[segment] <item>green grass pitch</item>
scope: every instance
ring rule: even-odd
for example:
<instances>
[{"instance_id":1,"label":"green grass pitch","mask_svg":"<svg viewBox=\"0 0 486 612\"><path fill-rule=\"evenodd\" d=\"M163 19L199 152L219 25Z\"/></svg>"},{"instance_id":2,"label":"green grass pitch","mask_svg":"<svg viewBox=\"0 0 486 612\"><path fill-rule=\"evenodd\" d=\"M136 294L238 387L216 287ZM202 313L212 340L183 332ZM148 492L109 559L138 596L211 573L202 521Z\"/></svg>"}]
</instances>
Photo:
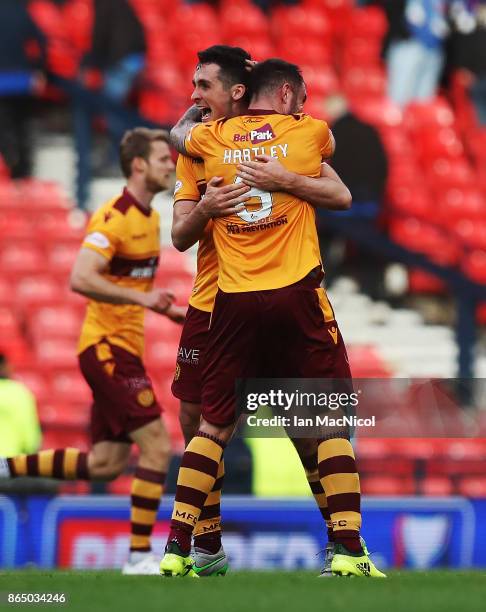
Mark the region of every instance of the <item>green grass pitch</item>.
<instances>
[{"instance_id":1,"label":"green grass pitch","mask_svg":"<svg viewBox=\"0 0 486 612\"><path fill-rule=\"evenodd\" d=\"M0 571L1 609L63 609L71 611L146 612L183 612L187 611L202 612L306 612L311 611L382 612L483 612L486 608L486 571L455 572L451 571L417 572L391 572L387 580L378 580L343 578L319 579L311 572L235 572L223 578L189 579L152 577L126 577L112 571L87 572L65 571L29 571ZM38 605L5 604L6 592L65 592L69 601L63 605Z\"/></svg>"}]
</instances>

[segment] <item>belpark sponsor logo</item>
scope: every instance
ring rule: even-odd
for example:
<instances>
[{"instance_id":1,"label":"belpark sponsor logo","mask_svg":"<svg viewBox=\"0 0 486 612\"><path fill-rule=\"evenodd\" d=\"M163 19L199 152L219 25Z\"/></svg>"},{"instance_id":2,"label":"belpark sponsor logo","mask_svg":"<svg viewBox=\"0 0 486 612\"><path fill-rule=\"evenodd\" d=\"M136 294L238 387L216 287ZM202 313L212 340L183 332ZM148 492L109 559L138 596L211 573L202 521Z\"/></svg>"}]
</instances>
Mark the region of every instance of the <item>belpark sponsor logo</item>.
<instances>
[{"instance_id":1,"label":"belpark sponsor logo","mask_svg":"<svg viewBox=\"0 0 486 612\"><path fill-rule=\"evenodd\" d=\"M271 125L268 123L259 128L252 130L248 133L244 134L234 134L233 142L250 142L253 144L257 144L261 142L272 140L275 136Z\"/></svg>"}]
</instances>

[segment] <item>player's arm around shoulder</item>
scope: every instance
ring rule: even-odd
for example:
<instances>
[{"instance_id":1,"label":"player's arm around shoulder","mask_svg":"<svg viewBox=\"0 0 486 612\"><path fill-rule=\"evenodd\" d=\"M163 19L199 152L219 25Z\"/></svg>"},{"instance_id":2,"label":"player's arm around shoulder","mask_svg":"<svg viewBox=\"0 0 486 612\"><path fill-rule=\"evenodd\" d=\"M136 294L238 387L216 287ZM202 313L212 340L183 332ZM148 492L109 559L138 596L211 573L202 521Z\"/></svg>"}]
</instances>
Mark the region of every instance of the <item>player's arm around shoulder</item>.
<instances>
[{"instance_id":1,"label":"player's arm around shoulder","mask_svg":"<svg viewBox=\"0 0 486 612\"><path fill-rule=\"evenodd\" d=\"M208 182L205 193L199 202L184 200L179 200L174 204L172 229L171 233L173 244L177 250L184 251L200 240L209 221L214 218L230 216L240 211L244 204L249 199L248 194L250 187L241 183L236 184L224 185L222 177L214 177Z\"/></svg>"},{"instance_id":2,"label":"player's arm around shoulder","mask_svg":"<svg viewBox=\"0 0 486 612\"><path fill-rule=\"evenodd\" d=\"M289 193L300 199L308 202L317 208L322 208L332 210L348 210L351 205L351 196L350 191L328 163L322 162L320 177L308 177L288 170L275 158L264 155L258 155L255 162L244 162L238 168L239 174L243 181L250 187L270 192L281 191Z\"/></svg>"}]
</instances>

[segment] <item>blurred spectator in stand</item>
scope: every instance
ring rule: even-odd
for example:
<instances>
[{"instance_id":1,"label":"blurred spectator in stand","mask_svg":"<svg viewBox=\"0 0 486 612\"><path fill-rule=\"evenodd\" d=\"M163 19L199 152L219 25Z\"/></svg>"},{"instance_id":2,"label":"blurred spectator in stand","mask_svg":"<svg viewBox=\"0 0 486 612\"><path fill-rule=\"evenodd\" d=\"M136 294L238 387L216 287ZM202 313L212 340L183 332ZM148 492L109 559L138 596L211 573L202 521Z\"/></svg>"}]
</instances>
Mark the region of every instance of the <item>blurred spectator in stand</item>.
<instances>
[{"instance_id":1,"label":"blurred spectator in stand","mask_svg":"<svg viewBox=\"0 0 486 612\"><path fill-rule=\"evenodd\" d=\"M42 89L44 80L41 70L44 58L45 38L32 20L27 10L28 4L27 0L0 0L0 152L10 170L12 178L24 178L30 176L32 167L31 150L32 136L29 123L34 95Z\"/></svg>"},{"instance_id":2,"label":"blurred spectator in stand","mask_svg":"<svg viewBox=\"0 0 486 612\"><path fill-rule=\"evenodd\" d=\"M393 101L402 107L415 100L428 100L436 95L442 72L445 58L444 41L448 34L447 11L450 0L371 0L365 3L381 6L385 11L389 24L389 30L384 43L384 52L388 68L388 94Z\"/></svg>"},{"instance_id":3,"label":"blurred spectator in stand","mask_svg":"<svg viewBox=\"0 0 486 612\"><path fill-rule=\"evenodd\" d=\"M346 98L342 95L336 94L328 97L326 101L326 115L332 128L337 145L331 164L351 192L353 200L352 209L343 213L356 218L375 219L380 211L384 195L388 172L388 165L386 153L380 136L377 130L369 124L362 121L350 111ZM363 153L357 156L352 152L357 150Z\"/></svg>"},{"instance_id":4,"label":"blurred spectator in stand","mask_svg":"<svg viewBox=\"0 0 486 612\"><path fill-rule=\"evenodd\" d=\"M352 194L353 203L350 210L333 214L347 217L347 223L363 224L365 228L370 223L376 223L383 204L388 174L388 162L386 152L379 133L374 127L358 118L349 108L346 98L340 94L332 94L325 101L326 116L331 126L336 143L336 150L330 163ZM321 248L326 264L326 276L329 283L336 274L351 274L361 285L366 284L368 292L377 297L381 296L381 281L378 273L382 266L382 261L367 252L361 252L357 245L336 240L335 234L327 229L326 218L329 213L317 210Z\"/></svg>"},{"instance_id":5,"label":"blurred spectator in stand","mask_svg":"<svg viewBox=\"0 0 486 612\"><path fill-rule=\"evenodd\" d=\"M109 152L105 159L100 161L98 173L115 173L119 176L118 159L118 145L127 127L126 123L117 111L117 106L121 106L126 102L133 85L145 66L146 42L143 27L134 10L128 0L93 0L93 26L91 46L82 61L80 80L89 89L99 89L109 106L104 111L111 144ZM92 109L87 108L86 102L75 102L75 135L82 139L86 149L86 136L91 130Z\"/></svg>"},{"instance_id":6,"label":"blurred spectator in stand","mask_svg":"<svg viewBox=\"0 0 486 612\"><path fill-rule=\"evenodd\" d=\"M469 88L469 93L476 110L479 122L486 127L486 2L482 0L457 0L451 5L450 18L452 30L448 52L449 69L459 69L464 71L467 75L470 83Z\"/></svg>"},{"instance_id":7,"label":"blurred spectator in stand","mask_svg":"<svg viewBox=\"0 0 486 612\"><path fill-rule=\"evenodd\" d=\"M25 385L11 379L8 363L5 355L0 352L0 456L12 456L33 453L39 449L41 441L41 434L37 411L35 398Z\"/></svg>"}]
</instances>

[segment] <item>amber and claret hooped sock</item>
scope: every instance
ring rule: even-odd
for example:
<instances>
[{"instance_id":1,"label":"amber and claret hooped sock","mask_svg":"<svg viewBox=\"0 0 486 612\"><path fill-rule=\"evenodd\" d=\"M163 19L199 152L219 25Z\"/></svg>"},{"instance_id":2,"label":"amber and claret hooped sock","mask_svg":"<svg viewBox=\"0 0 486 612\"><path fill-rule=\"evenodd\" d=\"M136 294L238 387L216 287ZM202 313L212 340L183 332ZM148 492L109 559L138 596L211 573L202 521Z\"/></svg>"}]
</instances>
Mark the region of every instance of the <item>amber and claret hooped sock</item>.
<instances>
[{"instance_id":1,"label":"amber and claret hooped sock","mask_svg":"<svg viewBox=\"0 0 486 612\"><path fill-rule=\"evenodd\" d=\"M136 467L131 489L131 526L130 551L135 552L147 552L151 550L151 545L150 541L153 528L154 527L166 477L166 473L146 468Z\"/></svg>"},{"instance_id":2,"label":"amber and claret hooped sock","mask_svg":"<svg viewBox=\"0 0 486 612\"><path fill-rule=\"evenodd\" d=\"M27 455L20 455L7 459L10 472L12 477L19 477L24 476L53 478L63 480L90 480L87 461L88 453L74 448L66 448L64 449L57 449L43 450L33 454Z\"/></svg>"},{"instance_id":3,"label":"amber and claret hooped sock","mask_svg":"<svg viewBox=\"0 0 486 612\"><path fill-rule=\"evenodd\" d=\"M356 462L352 446L349 440L345 438L332 438L320 442L318 448L318 468L320 481L326 495L333 531L334 541L343 545L351 552L358 553L362 552L359 534L361 526L361 517L360 504L361 496L359 475L357 471Z\"/></svg>"},{"instance_id":4,"label":"amber and claret hooped sock","mask_svg":"<svg viewBox=\"0 0 486 612\"><path fill-rule=\"evenodd\" d=\"M208 495L212 490L216 482L225 444L216 438L203 432L198 432L189 443L184 453L179 471L174 505L168 542L176 542L183 554L189 554L192 535L195 528Z\"/></svg>"},{"instance_id":5,"label":"amber and claret hooped sock","mask_svg":"<svg viewBox=\"0 0 486 612\"><path fill-rule=\"evenodd\" d=\"M220 549L222 545L221 536L222 536L221 515L221 495L225 472L224 463L224 459L222 459L219 466L216 480L212 489L208 495L205 503L202 509L196 526L194 530L194 546L212 554L216 554Z\"/></svg>"}]
</instances>

